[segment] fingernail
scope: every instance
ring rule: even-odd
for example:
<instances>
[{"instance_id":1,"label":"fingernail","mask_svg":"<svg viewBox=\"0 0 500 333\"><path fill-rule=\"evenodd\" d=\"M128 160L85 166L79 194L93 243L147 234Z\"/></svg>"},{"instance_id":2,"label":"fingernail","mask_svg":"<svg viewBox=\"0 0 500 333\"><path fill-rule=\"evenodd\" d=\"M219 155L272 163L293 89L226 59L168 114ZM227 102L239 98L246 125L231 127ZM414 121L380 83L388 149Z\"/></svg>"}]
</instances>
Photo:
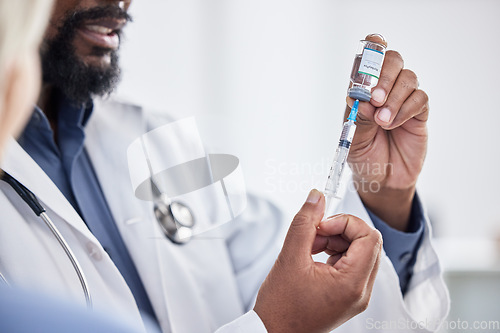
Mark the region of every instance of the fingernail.
<instances>
[{"instance_id":1,"label":"fingernail","mask_svg":"<svg viewBox=\"0 0 500 333\"><path fill-rule=\"evenodd\" d=\"M321 196L321 194L318 190L314 189L312 190L311 190L307 198L306 202L313 203L318 203Z\"/></svg>"},{"instance_id":2,"label":"fingernail","mask_svg":"<svg viewBox=\"0 0 500 333\"><path fill-rule=\"evenodd\" d=\"M391 117L391 113L389 109L385 108L384 108L380 110L377 116L379 120L385 123L387 123L389 122Z\"/></svg>"},{"instance_id":3,"label":"fingernail","mask_svg":"<svg viewBox=\"0 0 500 333\"><path fill-rule=\"evenodd\" d=\"M385 97L386 95L384 90L380 88L375 88L371 93L371 99L379 103L383 103L385 101Z\"/></svg>"},{"instance_id":4,"label":"fingernail","mask_svg":"<svg viewBox=\"0 0 500 333\"><path fill-rule=\"evenodd\" d=\"M383 35L376 33L372 33L374 34L370 34L365 38L374 37L378 37L382 39L384 42L385 40L385 39Z\"/></svg>"},{"instance_id":5,"label":"fingernail","mask_svg":"<svg viewBox=\"0 0 500 333\"><path fill-rule=\"evenodd\" d=\"M320 225L321 227L321 224L326 224L333 221L338 219L339 218L345 214L340 213L338 214L337 214L330 216L327 218L321 221Z\"/></svg>"}]
</instances>

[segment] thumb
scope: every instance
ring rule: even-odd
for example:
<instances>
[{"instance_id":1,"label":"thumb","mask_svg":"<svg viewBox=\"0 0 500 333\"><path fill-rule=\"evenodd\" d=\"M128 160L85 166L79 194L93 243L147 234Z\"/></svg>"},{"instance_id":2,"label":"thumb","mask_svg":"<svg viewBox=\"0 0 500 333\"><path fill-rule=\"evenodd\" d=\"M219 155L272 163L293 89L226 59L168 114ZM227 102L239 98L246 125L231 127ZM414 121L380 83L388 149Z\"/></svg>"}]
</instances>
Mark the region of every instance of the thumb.
<instances>
[{"instance_id":1,"label":"thumb","mask_svg":"<svg viewBox=\"0 0 500 333\"><path fill-rule=\"evenodd\" d=\"M281 254L284 258L282 259L305 261L312 260L311 253L313 245L317 232L317 228L323 217L325 204L324 195L314 188L309 194L307 200L299 211L295 216L289 228L283 247Z\"/></svg>"}]
</instances>

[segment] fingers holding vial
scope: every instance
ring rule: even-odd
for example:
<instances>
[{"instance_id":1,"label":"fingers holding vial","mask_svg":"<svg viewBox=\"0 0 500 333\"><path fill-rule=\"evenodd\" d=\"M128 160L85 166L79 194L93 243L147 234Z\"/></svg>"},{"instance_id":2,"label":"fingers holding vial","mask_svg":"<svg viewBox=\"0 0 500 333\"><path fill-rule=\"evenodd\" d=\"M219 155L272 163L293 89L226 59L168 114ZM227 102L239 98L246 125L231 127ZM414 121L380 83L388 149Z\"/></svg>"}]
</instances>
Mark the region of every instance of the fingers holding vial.
<instances>
[{"instance_id":1,"label":"fingers holding vial","mask_svg":"<svg viewBox=\"0 0 500 333\"><path fill-rule=\"evenodd\" d=\"M375 34L367 36L365 40L361 41L361 50L357 53L351 75L351 80L348 92L347 103L351 107L356 99L366 103L360 103L359 110L359 116L360 124L378 125L387 130L399 127L407 121L420 115L419 120L427 120L428 100L426 93L418 89L419 84L417 76L413 71L404 68L404 60L399 52L391 50L386 51L387 41L380 35Z\"/></svg>"}]
</instances>

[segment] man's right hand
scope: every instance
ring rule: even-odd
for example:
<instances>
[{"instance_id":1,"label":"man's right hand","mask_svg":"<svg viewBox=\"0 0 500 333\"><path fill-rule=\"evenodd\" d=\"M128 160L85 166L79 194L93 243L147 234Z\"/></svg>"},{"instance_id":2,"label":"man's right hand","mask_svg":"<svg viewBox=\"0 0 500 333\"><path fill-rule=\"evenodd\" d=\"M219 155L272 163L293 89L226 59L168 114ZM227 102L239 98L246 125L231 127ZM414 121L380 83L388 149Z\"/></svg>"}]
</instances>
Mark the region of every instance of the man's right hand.
<instances>
[{"instance_id":1,"label":"man's right hand","mask_svg":"<svg viewBox=\"0 0 500 333\"><path fill-rule=\"evenodd\" d=\"M269 333L292 332L328 332L365 310L368 305L379 264L382 245L382 237L378 231L370 227L362 220L354 216L341 214L322 221L325 202L324 196L316 189L310 192L306 202L292 221L281 252L272 269L260 289L254 310L260 317ZM330 256L326 264L314 262L312 255L324 251Z\"/></svg>"}]
</instances>

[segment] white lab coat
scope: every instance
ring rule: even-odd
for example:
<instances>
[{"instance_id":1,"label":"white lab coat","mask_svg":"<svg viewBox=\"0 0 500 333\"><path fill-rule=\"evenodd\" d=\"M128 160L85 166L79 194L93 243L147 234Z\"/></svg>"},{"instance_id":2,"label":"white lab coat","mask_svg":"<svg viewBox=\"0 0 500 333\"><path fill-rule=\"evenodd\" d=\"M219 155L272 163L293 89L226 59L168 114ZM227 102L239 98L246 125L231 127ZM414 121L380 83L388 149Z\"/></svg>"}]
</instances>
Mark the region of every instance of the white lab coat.
<instances>
[{"instance_id":1,"label":"white lab coat","mask_svg":"<svg viewBox=\"0 0 500 333\"><path fill-rule=\"evenodd\" d=\"M273 263L278 250L276 238L280 231L281 215L273 205L249 195L248 207L238 220L208 233L204 239L194 240L183 246L175 245L165 239L154 216L152 202L137 200L131 188L126 153L128 145L135 139L154 127L139 107L114 101L96 101L94 112L86 128L86 147L111 211L145 287L163 331L184 333L221 332L266 332L263 324L251 309L259 287ZM2 168L31 190L39 199L77 257L87 277L95 308L125 314L140 330L142 323L134 299L124 280L109 257L70 204L47 176L18 144L12 139L5 154ZM0 182L0 272L12 283L69 297L84 305L85 301L79 281L71 264L53 236L43 223L7 184ZM447 315L448 298L437 258L430 241L430 226L427 225L425 238L419 251L414 274L405 298L401 297L397 275L389 259L384 254L370 305L364 313L339 328L339 332L356 332L378 327L386 323L411 319L426 322L432 328ZM343 202L343 211L354 214L371 223L369 217L356 194L349 194ZM220 204L207 197L207 205L211 206ZM396 331L427 331L400 329Z\"/></svg>"}]
</instances>

